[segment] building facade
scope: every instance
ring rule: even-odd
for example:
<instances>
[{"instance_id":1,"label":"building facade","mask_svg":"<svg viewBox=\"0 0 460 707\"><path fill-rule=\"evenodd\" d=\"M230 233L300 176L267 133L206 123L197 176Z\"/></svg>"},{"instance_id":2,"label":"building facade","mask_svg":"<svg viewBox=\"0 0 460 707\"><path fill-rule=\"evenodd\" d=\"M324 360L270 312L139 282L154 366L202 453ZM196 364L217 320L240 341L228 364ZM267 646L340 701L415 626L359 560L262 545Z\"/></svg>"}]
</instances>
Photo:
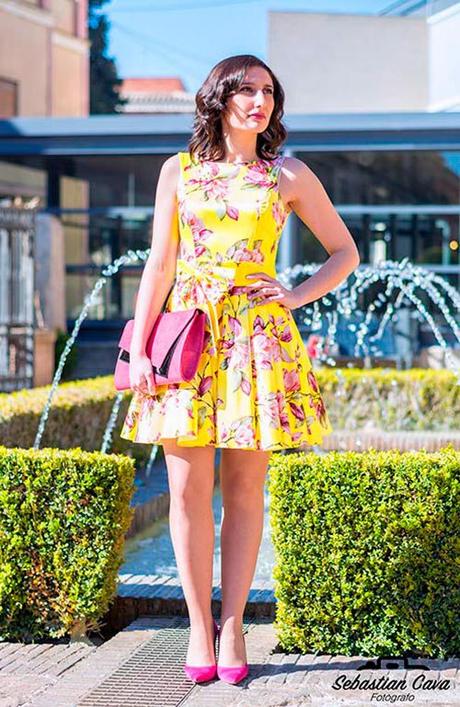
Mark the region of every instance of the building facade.
<instances>
[{"instance_id":1,"label":"building facade","mask_svg":"<svg viewBox=\"0 0 460 707\"><path fill-rule=\"evenodd\" d=\"M319 177L358 245L363 263L374 263L377 257L400 260L406 257L447 277L456 288L460 286L459 236L460 226L460 114L448 112L435 114L423 113L285 116L288 138L283 151L304 161ZM45 120L25 119L0 123L0 157L7 164L17 164L41 174L39 213L60 222L64 234L66 277L66 311L69 321L78 317L85 297L103 268L128 250L145 249L150 246L155 188L163 159L186 147L191 125L188 115L154 116L95 116L84 119ZM291 214L280 242L278 265L283 268L298 262L321 262L328 256L315 236L295 214ZM131 317L140 272L134 266L113 280L90 315L96 320L119 320ZM79 208L79 196L85 193L89 207Z\"/></svg>"},{"instance_id":2,"label":"building facade","mask_svg":"<svg viewBox=\"0 0 460 707\"><path fill-rule=\"evenodd\" d=\"M442 275L458 290L460 286L459 236L460 232L460 112L456 111L455 72L457 46L448 51L447 37L458 21L460 2L431 15L376 16L326 15L319 13L270 13L269 62L282 81L287 97L285 122L289 135L283 151L304 161L317 174L357 243L363 265L386 258L399 261L406 257ZM76 116L70 117L28 115L0 120L0 201L36 199L42 232L53 233L53 242L62 242L63 263L66 319L69 328L79 315L85 299L104 267L127 251L150 248L156 183L164 159L186 148L193 124L193 111L165 114L161 110L151 115ZM88 313L95 330L111 326L118 332L121 322L132 316L142 265L127 267L110 280ZM296 263L321 263L328 256L313 233L292 213L280 241L278 263L280 270ZM26 11L51 16L42 3ZM87 42L75 24L75 41ZM84 4L75 2L71 6L82 11ZM442 69L443 57L453 65ZM446 33L434 40L438 29ZM13 4L0 0L0 7ZM290 52L285 52L288 35Z\"/></svg>"},{"instance_id":3,"label":"building facade","mask_svg":"<svg viewBox=\"0 0 460 707\"><path fill-rule=\"evenodd\" d=\"M269 12L268 62L280 79L286 91L286 111L291 114L431 111L460 111L460 2L427 3L419 2L403 3L397 2L390 5L393 9L386 15L342 14L303 12Z\"/></svg>"},{"instance_id":4,"label":"building facade","mask_svg":"<svg viewBox=\"0 0 460 707\"><path fill-rule=\"evenodd\" d=\"M0 118L18 116L86 116L89 112L89 44L87 36L87 0L0 0Z\"/></svg>"}]
</instances>

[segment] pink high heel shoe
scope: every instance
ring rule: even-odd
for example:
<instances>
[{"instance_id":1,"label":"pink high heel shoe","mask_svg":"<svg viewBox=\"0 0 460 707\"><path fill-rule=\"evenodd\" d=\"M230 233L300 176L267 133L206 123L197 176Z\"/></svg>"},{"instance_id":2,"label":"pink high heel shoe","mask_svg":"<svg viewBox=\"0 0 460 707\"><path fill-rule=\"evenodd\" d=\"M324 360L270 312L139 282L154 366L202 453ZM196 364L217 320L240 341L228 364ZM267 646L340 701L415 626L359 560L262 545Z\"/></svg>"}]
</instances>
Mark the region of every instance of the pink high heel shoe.
<instances>
[{"instance_id":1,"label":"pink high heel shoe","mask_svg":"<svg viewBox=\"0 0 460 707\"><path fill-rule=\"evenodd\" d=\"M217 665L215 664L204 666L191 666L184 663L184 670L187 677L191 680L196 683L206 682L215 678L217 673ZM214 636L214 641L215 641L219 631L218 623L213 618Z\"/></svg>"},{"instance_id":2,"label":"pink high heel shoe","mask_svg":"<svg viewBox=\"0 0 460 707\"><path fill-rule=\"evenodd\" d=\"M240 682L245 678L246 678L249 672L249 667L248 663L245 663L241 666L237 666L227 667L217 664L217 675L219 679L225 682L232 684L236 684ZM218 632L218 636L220 639L220 628ZM243 638L244 641L244 635Z\"/></svg>"}]
</instances>

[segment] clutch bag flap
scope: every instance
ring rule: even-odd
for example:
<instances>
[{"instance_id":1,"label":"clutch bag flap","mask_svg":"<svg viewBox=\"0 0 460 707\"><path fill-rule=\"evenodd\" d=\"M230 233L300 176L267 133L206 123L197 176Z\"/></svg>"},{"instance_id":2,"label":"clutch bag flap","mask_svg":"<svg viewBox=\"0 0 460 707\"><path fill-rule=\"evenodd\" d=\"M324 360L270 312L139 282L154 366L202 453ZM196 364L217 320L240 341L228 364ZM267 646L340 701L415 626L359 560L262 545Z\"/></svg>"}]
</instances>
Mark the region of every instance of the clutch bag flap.
<instances>
[{"instance_id":1,"label":"clutch bag flap","mask_svg":"<svg viewBox=\"0 0 460 707\"><path fill-rule=\"evenodd\" d=\"M205 314L200 311L202 310L193 309L189 310L181 310L169 312L160 312L156 320L151 333L146 343L145 350L151 361L153 366L160 369L166 358L177 342L178 339L197 314ZM124 351L129 352L130 348L134 324L134 319L130 319L126 323L119 341L118 346ZM124 356L122 360L129 361L129 356ZM155 340L155 346L152 345Z\"/></svg>"}]
</instances>

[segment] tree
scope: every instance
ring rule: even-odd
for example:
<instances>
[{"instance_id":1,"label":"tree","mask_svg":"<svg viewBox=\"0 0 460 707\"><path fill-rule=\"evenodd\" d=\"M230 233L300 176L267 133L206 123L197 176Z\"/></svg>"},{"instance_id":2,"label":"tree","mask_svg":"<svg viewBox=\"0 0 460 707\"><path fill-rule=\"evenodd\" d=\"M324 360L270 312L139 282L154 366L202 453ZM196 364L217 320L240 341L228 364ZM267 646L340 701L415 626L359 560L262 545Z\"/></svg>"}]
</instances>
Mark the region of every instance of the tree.
<instances>
[{"instance_id":1,"label":"tree","mask_svg":"<svg viewBox=\"0 0 460 707\"><path fill-rule=\"evenodd\" d=\"M120 96L116 88L122 83L122 79L118 77L116 64L113 58L107 56L108 36L110 24L106 16L99 11L109 0L89 0L88 9L88 17L90 48L90 114L103 114L116 113L120 107L128 102Z\"/></svg>"}]
</instances>

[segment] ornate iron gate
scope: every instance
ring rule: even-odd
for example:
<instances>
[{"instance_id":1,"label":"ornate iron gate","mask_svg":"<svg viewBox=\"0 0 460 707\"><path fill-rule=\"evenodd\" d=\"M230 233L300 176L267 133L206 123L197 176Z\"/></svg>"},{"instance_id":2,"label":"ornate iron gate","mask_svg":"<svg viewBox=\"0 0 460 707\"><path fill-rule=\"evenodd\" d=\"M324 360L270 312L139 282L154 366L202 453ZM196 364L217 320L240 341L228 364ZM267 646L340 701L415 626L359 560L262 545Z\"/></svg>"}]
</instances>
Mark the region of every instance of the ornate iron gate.
<instances>
[{"instance_id":1,"label":"ornate iron gate","mask_svg":"<svg viewBox=\"0 0 460 707\"><path fill-rule=\"evenodd\" d=\"M35 210L11 208L0 208L0 391L4 392L33 387L34 367L34 251Z\"/></svg>"}]
</instances>

